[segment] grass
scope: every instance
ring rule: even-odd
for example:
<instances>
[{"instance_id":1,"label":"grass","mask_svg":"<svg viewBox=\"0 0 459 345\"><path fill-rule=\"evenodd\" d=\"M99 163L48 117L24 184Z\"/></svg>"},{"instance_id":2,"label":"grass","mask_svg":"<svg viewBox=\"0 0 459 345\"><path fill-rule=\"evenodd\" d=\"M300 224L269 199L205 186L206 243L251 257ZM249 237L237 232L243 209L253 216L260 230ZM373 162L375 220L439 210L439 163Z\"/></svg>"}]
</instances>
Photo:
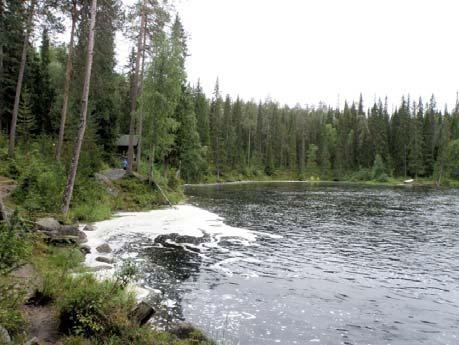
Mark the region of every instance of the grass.
<instances>
[{"instance_id":1,"label":"grass","mask_svg":"<svg viewBox=\"0 0 459 345\"><path fill-rule=\"evenodd\" d=\"M162 345L209 345L214 344L198 330L191 333L188 338L180 339L171 333L154 331L150 325L140 326L129 316L130 311L136 306L136 300L134 294L126 287L132 277L132 269L126 270L121 269L113 279L99 280L86 270L82 263L84 258L78 248L74 247L59 248L46 245L38 240L35 244L29 262L33 265L37 280L42 281L39 291L40 301L49 306L59 318L59 330L65 344L84 345L117 345L128 344L149 345L153 344ZM10 299L10 306L0 305L0 322L3 314L8 313L10 322L5 324L8 330L13 332L25 326L20 310L23 300L17 292L15 292L16 299Z\"/></svg>"}]
</instances>

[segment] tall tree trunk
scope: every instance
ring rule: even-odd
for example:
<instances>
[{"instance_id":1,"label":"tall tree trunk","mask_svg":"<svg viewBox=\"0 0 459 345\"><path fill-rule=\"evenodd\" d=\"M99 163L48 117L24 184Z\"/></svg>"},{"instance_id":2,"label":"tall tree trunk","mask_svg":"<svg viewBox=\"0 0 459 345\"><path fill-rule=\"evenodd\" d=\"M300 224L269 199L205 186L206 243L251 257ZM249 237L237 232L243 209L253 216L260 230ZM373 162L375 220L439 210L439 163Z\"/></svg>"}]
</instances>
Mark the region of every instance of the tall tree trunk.
<instances>
[{"instance_id":1,"label":"tall tree trunk","mask_svg":"<svg viewBox=\"0 0 459 345\"><path fill-rule=\"evenodd\" d=\"M0 26L0 80L4 79L3 78L4 64L4 52L3 47L5 39L4 36L4 32L5 30L3 26L3 19L1 22L2 26ZM4 102L3 98L1 99L0 100L0 136L2 132L2 124L4 108ZM4 7L3 0L0 0L0 18L4 18Z\"/></svg>"},{"instance_id":2,"label":"tall tree trunk","mask_svg":"<svg viewBox=\"0 0 459 345\"><path fill-rule=\"evenodd\" d=\"M142 140L143 126L143 119L144 103L144 99L143 94L140 101L140 108L139 121L137 131L138 136L137 157L136 159L137 163L137 172L140 173L141 167L141 163L140 165L141 159ZM140 82L139 93L143 93L144 72L145 60L145 56L146 34L146 19L143 32L142 55Z\"/></svg>"},{"instance_id":3,"label":"tall tree trunk","mask_svg":"<svg viewBox=\"0 0 459 345\"><path fill-rule=\"evenodd\" d=\"M80 122L77 139L75 144L74 151L67 183L64 194L62 209L63 214L67 216L69 209L73 191L78 165L79 158L86 128L87 116L88 100L92 66L93 59L94 39L94 35L96 19L97 4L97 0L92 0L90 25L88 43L87 57L83 90L81 105Z\"/></svg>"},{"instance_id":4,"label":"tall tree trunk","mask_svg":"<svg viewBox=\"0 0 459 345\"><path fill-rule=\"evenodd\" d=\"M9 157L14 157L15 151L15 145L16 129L19 106L21 95L24 72L27 58L28 44L30 34L32 29L34 12L35 10L35 4L36 0L31 0L29 11L29 14L25 30L23 46L21 60L19 70L18 78L16 86L16 91L13 110L11 124L10 129L9 144L8 153Z\"/></svg>"},{"instance_id":5,"label":"tall tree trunk","mask_svg":"<svg viewBox=\"0 0 459 345\"><path fill-rule=\"evenodd\" d=\"M69 94L71 77L72 73L73 63L72 61L73 55L74 35L77 17L76 1L74 0L72 10L72 22L70 35L70 39L66 64L66 71L64 91L63 106L62 106L60 126L59 133L58 144L56 150L56 159L59 161L61 157L64 135L68 106Z\"/></svg>"},{"instance_id":6,"label":"tall tree trunk","mask_svg":"<svg viewBox=\"0 0 459 345\"><path fill-rule=\"evenodd\" d=\"M248 149L247 160L248 166L250 169L250 157L251 151L250 153L251 147L251 130L249 127L248 140Z\"/></svg>"},{"instance_id":7,"label":"tall tree trunk","mask_svg":"<svg viewBox=\"0 0 459 345\"><path fill-rule=\"evenodd\" d=\"M150 184L153 182L154 163L155 151L155 147L154 145L150 145L150 149L148 165L148 180Z\"/></svg>"},{"instance_id":8,"label":"tall tree trunk","mask_svg":"<svg viewBox=\"0 0 459 345\"><path fill-rule=\"evenodd\" d=\"M142 4L141 11L141 16L140 31L137 44L137 48L136 61L133 86L131 92L131 98L130 121L129 139L128 154L128 164L127 173L132 175L133 167L134 150L133 147L134 142L135 122L135 116L137 101L139 87L140 61L142 48L143 38L143 33L145 25L145 0L144 0Z\"/></svg>"}]
</instances>

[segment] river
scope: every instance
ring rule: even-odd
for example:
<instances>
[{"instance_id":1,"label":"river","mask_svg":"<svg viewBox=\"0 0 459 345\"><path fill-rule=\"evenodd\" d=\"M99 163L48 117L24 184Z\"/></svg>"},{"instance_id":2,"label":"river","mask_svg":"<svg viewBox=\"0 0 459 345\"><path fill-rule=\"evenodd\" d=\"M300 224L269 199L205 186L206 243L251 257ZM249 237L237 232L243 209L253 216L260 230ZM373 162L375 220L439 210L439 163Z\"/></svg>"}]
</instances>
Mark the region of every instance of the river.
<instances>
[{"instance_id":1,"label":"river","mask_svg":"<svg viewBox=\"0 0 459 345\"><path fill-rule=\"evenodd\" d=\"M136 213L123 213L111 220L96 224L96 231L88 235L93 247L106 241L113 247L115 260L132 257L141 269L140 285L150 292L148 298L159 310L156 321L166 327L170 321L185 320L195 324L226 344L254 345L275 344L406 344L459 344L459 190L406 187L374 187L338 184L278 183L249 183L187 187L188 203L173 209ZM87 257L87 263L94 265L96 253Z\"/></svg>"}]
</instances>

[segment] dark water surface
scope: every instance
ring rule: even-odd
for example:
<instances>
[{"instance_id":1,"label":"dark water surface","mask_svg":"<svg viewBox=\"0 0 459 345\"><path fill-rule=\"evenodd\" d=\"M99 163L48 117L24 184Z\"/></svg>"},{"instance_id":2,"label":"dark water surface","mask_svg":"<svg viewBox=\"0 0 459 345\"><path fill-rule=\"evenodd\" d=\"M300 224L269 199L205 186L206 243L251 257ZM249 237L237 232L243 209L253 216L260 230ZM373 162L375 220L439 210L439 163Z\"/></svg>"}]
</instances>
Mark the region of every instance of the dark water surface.
<instances>
[{"instance_id":1,"label":"dark water surface","mask_svg":"<svg viewBox=\"0 0 459 345\"><path fill-rule=\"evenodd\" d=\"M142 251L147 260L145 268L147 274L149 262L154 266L147 277L147 283L161 290L171 301L168 310L171 318L182 318L198 325L219 338L225 338L232 344L250 345L273 344L459 344L459 190L447 189L369 187L349 185L314 185L299 183L261 183L232 185L188 187L189 203L222 216L226 224L254 231L257 241L248 241L231 237L214 240L211 236L198 239L169 235L155 239L155 245Z\"/></svg>"}]
</instances>

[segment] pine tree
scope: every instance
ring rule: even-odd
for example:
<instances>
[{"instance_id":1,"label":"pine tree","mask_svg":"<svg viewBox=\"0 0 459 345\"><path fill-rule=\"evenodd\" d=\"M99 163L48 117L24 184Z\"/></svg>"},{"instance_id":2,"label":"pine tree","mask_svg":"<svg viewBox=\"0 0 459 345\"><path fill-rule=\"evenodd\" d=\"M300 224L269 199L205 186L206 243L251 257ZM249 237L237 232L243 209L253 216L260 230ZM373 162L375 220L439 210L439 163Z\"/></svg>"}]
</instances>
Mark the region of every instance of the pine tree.
<instances>
[{"instance_id":1,"label":"pine tree","mask_svg":"<svg viewBox=\"0 0 459 345\"><path fill-rule=\"evenodd\" d=\"M317 155L318 147L314 144L310 144L308 150L307 157L307 161L305 174L308 179L316 179L319 175L320 177L320 170L317 163Z\"/></svg>"},{"instance_id":2,"label":"pine tree","mask_svg":"<svg viewBox=\"0 0 459 345\"><path fill-rule=\"evenodd\" d=\"M210 114L210 118L211 142L211 146L213 161L216 171L217 179L219 179L222 170L222 166L223 148L224 138L222 130L223 114L223 102L220 94L219 83L218 79L217 79L214 90L214 93L211 105Z\"/></svg>"},{"instance_id":3,"label":"pine tree","mask_svg":"<svg viewBox=\"0 0 459 345\"><path fill-rule=\"evenodd\" d=\"M21 101L18 116L18 123L17 132L20 139L25 143L30 143L31 137L36 125L34 116L33 116L31 108L30 96L29 91L25 88L22 93L21 97Z\"/></svg>"},{"instance_id":4,"label":"pine tree","mask_svg":"<svg viewBox=\"0 0 459 345\"><path fill-rule=\"evenodd\" d=\"M194 111L192 92L189 88L185 88L183 92L179 103L177 107L177 119L180 124L178 129L177 138L177 147L179 162L181 176L188 182L195 182L199 181L205 171L206 163L203 157L204 152L201 146L198 132L196 126L196 117Z\"/></svg>"}]
</instances>

